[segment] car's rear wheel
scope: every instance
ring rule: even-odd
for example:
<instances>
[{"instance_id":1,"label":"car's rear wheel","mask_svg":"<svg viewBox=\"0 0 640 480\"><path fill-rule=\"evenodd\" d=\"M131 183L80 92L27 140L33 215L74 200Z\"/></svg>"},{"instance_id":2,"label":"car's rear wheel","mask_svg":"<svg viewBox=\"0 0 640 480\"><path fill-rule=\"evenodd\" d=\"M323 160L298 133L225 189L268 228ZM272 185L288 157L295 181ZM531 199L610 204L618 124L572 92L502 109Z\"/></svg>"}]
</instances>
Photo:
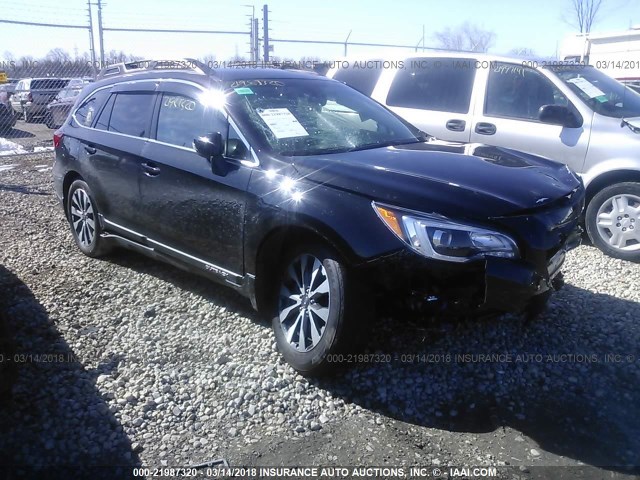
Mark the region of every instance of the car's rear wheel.
<instances>
[{"instance_id":1,"label":"car's rear wheel","mask_svg":"<svg viewBox=\"0 0 640 480\"><path fill-rule=\"evenodd\" d=\"M93 196L87 184L81 180L76 180L71 185L68 191L66 205L66 212L68 220L70 224L73 237L77 245L83 253L91 257L98 257L108 253L109 247L105 239L100 236L102 232L98 216L98 209Z\"/></svg>"},{"instance_id":2,"label":"car's rear wheel","mask_svg":"<svg viewBox=\"0 0 640 480\"><path fill-rule=\"evenodd\" d=\"M340 354L356 352L366 337L364 332L366 325L372 320L371 310L363 297L361 287L345 266L333 252L319 245L311 245L292 250L286 258L281 272L277 294L276 314L272 322L278 347L288 363L302 375L321 375L341 365L345 360Z\"/></svg>"},{"instance_id":3,"label":"car's rear wheel","mask_svg":"<svg viewBox=\"0 0 640 480\"><path fill-rule=\"evenodd\" d=\"M605 253L615 258L634 261L640 261L640 183L632 182L626 182L612 185L602 190L593 197L587 208L585 221L587 232L592 242Z\"/></svg>"},{"instance_id":4,"label":"car's rear wheel","mask_svg":"<svg viewBox=\"0 0 640 480\"><path fill-rule=\"evenodd\" d=\"M45 123L48 128L52 129L56 128L53 118L53 116L51 112L47 112L45 115Z\"/></svg>"}]
</instances>

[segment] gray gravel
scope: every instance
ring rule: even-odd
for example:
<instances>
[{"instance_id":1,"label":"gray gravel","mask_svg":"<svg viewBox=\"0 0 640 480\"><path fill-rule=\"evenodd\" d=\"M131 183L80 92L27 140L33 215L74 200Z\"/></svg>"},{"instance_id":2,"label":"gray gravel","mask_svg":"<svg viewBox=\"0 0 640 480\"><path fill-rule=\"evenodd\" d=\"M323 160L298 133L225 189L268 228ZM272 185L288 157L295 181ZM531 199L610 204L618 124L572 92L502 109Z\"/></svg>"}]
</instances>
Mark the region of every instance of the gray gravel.
<instances>
[{"instance_id":1,"label":"gray gravel","mask_svg":"<svg viewBox=\"0 0 640 480\"><path fill-rule=\"evenodd\" d=\"M0 406L0 465L102 465L184 466L224 456L232 465L507 465L524 466L566 466L599 465L615 473L640 465L640 265L608 258L588 245L571 252L564 268L566 287L553 297L548 312L530 325L514 315L478 322L410 321L401 316L377 320L368 352L374 361L352 365L336 378L312 382L299 376L278 356L269 323L252 311L248 302L225 288L130 252L120 251L100 261L85 257L76 249L50 185L51 155L0 159L0 309L8 314L19 362L12 402ZM2 165L19 164L5 171Z\"/></svg>"}]
</instances>

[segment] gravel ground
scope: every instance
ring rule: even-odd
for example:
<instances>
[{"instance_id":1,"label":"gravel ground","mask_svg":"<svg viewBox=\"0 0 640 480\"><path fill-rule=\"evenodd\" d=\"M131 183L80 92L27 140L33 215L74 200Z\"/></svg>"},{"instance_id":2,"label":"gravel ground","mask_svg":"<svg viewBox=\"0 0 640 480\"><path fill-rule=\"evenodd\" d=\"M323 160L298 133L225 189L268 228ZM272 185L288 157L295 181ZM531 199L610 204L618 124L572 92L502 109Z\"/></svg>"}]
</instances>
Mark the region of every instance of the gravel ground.
<instances>
[{"instance_id":1,"label":"gravel ground","mask_svg":"<svg viewBox=\"0 0 640 480\"><path fill-rule=\"evenodd\" d=\"M506 466L525 479L545 471L536 466L564 466L569 478L625 478L640 473L640 288L640 265L608 258L592 247L583 246L570 253L564 269L566 286L552 298L549 310L532 324L512 315L484 322L410 321L402 317L377 319L368 352L372 361L351 365L341 375L325 380L304 380L278 356L269 323L252 311L248 302L228 289L130 252L119 251L102 260L87 259L75 246L51 188L51 154L0 158L0 305L14 338L13 368L18 371L11 402L0 403L0 467L82 465L184 466L223 457L232 465ZM10 377L0 368L0 383ZM548 470L550 478L557 478L559 470Z\"/></svg>"}]
</instances>

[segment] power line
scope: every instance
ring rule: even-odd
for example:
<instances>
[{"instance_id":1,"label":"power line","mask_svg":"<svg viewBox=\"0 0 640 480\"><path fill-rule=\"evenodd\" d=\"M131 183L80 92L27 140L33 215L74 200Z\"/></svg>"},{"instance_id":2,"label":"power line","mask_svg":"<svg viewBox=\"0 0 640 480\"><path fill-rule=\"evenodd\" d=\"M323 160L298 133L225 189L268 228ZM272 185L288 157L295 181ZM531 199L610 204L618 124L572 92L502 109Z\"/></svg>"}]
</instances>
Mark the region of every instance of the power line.
<instances>
[{"instance_id":1,"label":"power line","mask_svg":"<svg viewBox=\"0 0 640 480\"><path fill-rule=\"evenodd\" d=\"M58 24L31 22L21 21L0 19L0 23L4 23L22 25L39 26L61 28L71 28L84 29L88 29L88 25L80 25Z\"/></svg>"},{"instance_id":2,"label":"power line","mask_svg":"<svg viewBox=\"0 0 640 480\"><path fill-rule=\"evenodd\" d=\"M137 32L144 32L167 33L183 33L206 34L223 34L246 35L250 32L246 31L231 31L209 30L178 29L152 29L130 28L103 27L103 31L114 31Z\"/></svg>"}]
</instances>

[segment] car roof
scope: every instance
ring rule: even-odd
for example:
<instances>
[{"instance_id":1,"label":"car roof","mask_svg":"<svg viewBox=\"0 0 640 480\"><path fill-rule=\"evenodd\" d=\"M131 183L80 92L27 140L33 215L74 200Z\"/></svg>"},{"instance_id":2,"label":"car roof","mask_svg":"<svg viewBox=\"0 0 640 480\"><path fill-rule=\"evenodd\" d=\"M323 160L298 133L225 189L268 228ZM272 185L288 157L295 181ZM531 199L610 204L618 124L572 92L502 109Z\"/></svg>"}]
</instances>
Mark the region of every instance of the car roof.
<instances>
[{"instance_id":1,"label":"car roof","mask_svg":"<svg viewBox=\"0 0 640 480\"><path fill-rule=\"evenodd\" d=\"M464 51L439 51L423 52L401 53L385 51L383 54L376 55L356 56L348 56L343 58L344 61L383 60L394 61L424 58L447 58L472 59L489 62L498 61L512 63L520 63L526 66L553 64L554 59L528 55L522 56L485 53ZM338 60L333 68L340 68L340 63Z\"/></svg>"},{"instance_id":2,"label":"car roof","mask_svg":"<svg viewBox=\"0 0 640 480\"><path fill-rule=\"evenodd\" d=\"M93 90L100 87L137 80L149 80L160 79L169 80L173 79L190 81L207 87L217 82L228 82L238 80L277 79L315 79L323 81L332 81L314 72L301 71L288 69L268 68L236 67L229 68L213 69L209 74L191 70L179 69L141 70L103 78L91 84Z\"/></svg>"}]
</instances>

